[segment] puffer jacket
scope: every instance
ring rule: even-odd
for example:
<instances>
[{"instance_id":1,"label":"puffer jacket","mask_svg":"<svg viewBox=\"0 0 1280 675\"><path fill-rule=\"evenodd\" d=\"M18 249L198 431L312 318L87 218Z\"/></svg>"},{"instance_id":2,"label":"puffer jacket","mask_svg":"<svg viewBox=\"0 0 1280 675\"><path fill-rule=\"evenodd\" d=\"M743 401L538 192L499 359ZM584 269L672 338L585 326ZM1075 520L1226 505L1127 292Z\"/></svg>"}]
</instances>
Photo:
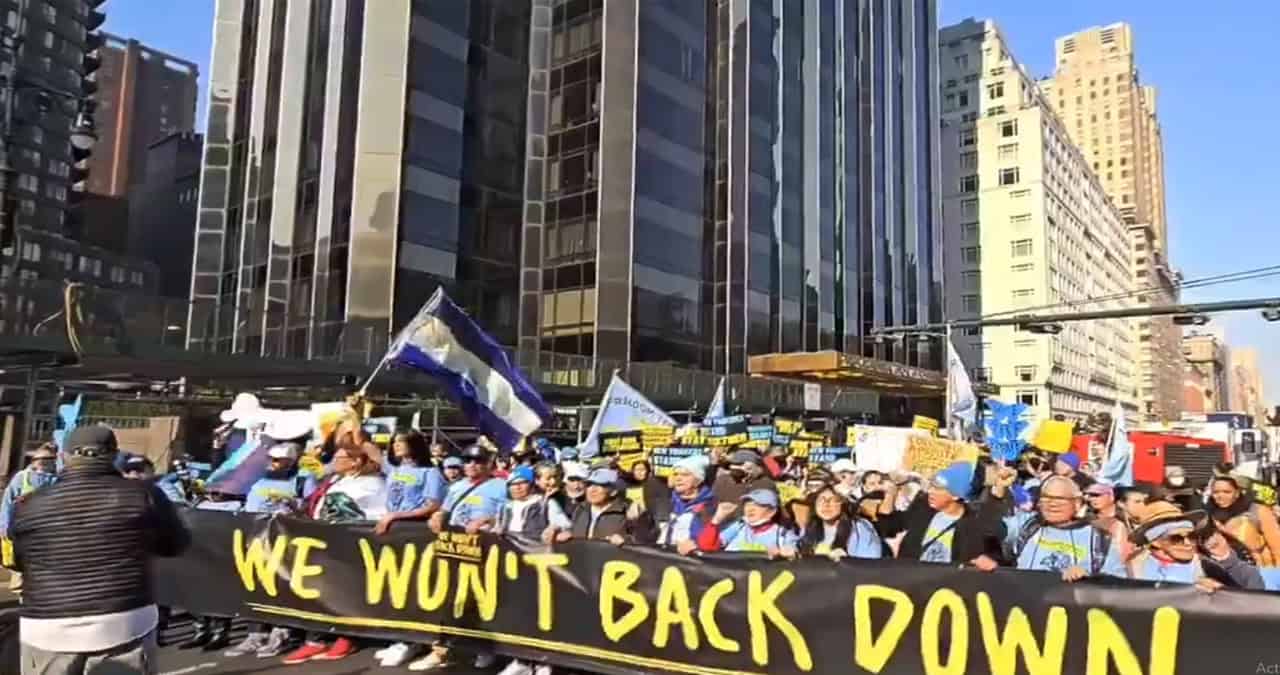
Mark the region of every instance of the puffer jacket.
<instances>
[{"instance_id":1,"label":"puffer jacket","mask_svg":"<svg viewBox=\"0 0 1280 675\"><path fill-rule=\"evenodd\" d=\"M636 519L628 518L628 511L631 505L629 501L620 497L608 503L597 518L594 529L591 524L591 505L584 503L576 510L572 518L572 536L576 539L589 539L604 540L615 534L621 535L631 544L652 544L656 539L656 533L651 516L643 510Z\"/></svg>"},{"instance_id":2,"label":"puffer jacket","mask_svg":"<svg viewBox=\"0 0 1280 675\"><path fill-rule=\"evenodd\" d=\"M178 556L190 542L190 535L171 503L152 482L125 479L106 460L82 464L70 463L54 485L33 494L17 507L10 533L13 540L17 568L23 575L23 595L22 616L43 619L78 617L128 611L153 604L148 560L152 556Z\"/></svg>"}]
</instances>

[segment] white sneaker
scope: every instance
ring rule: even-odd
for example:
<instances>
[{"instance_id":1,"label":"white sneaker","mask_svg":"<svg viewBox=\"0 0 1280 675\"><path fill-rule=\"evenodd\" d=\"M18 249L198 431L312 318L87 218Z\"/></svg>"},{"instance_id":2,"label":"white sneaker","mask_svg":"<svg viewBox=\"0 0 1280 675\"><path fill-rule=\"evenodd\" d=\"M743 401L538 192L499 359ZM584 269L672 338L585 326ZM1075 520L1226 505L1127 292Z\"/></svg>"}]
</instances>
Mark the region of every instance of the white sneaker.
<instances>
[{"instance_id":1,"label":"white sneaker","mask_svg":"<svg viewBox=\"0 0 1280 675\"><path fill-rule=\"evenodd\" d=\"M533 668L517 659L510 662L498 675L533 675Z\"/></svg>"},{"instance_id":2,"label":"white sneaker","mask_svg":"<svg viewBox=\"0 0 1280 675\"><path fill-rule=\"evenodd\" d=\"M416 657L419 653L419 649L417 645L411 645L407 643L396 643L385 650L381 650L379 658L380 664L384 667L398 667L403 665Z\"/></svg>"},{"instance_id":3,"label":"white sneaker","mask_svg":"<svg viewBox=\"0 0 1280 675\"><path fill-rule=\"evenodd\" d=\"M553 670L551 666L546 664L542 664L535 667L533 671L533 675L552 675Z\"/></svg>"},{"instance_id":4,"label":"white sneaker","mask_svg":"<svg viewBox=\"0 0 1280 675\"><path fill-rule=\"evenodd\" d=\"M480 653L475 656L474 667L477 669L487 669L492 667L497 660L495 655L491 653Z\"/></svg>"},{"instance_id":5,"label":"white sneaker","mask_svg":"<svg viewBox=\"0 0 1280 675\"><path fill-rule=\"evenodd\" d=\"M408 671L418 672L441 669L450 666L447 657L443 657L434 649L424 657L410 663L407 667Z\"/></svg>"}]
</instances>

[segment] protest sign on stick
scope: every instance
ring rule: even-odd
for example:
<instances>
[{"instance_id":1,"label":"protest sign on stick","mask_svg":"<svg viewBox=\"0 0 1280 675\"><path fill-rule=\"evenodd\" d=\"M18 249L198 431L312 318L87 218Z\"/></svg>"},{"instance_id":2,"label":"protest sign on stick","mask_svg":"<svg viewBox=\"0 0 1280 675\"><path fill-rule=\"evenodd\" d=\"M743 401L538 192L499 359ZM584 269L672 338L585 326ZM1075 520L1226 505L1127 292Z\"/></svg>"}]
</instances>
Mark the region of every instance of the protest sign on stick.
<instances>
[{"instance_id":1,"label":"protest sign on stick","mask_svg":"<svg viewBox=\"0 0 1280 675\"><path fill-rule=\"evenodd\" d=\"M975 445L921 435L911 437L907 440L906 451L903 457L903 469L929 477L956 462L964 462L975 463L978 456L978 449Z\"/></svg>"}]
</instances>

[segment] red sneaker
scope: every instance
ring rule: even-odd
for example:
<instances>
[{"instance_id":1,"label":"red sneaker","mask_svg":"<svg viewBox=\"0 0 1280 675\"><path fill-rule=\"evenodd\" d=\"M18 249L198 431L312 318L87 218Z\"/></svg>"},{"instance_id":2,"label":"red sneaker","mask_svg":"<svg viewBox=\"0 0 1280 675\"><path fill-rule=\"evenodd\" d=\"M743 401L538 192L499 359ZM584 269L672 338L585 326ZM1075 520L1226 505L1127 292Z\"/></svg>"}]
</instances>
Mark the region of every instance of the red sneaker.
<instances>
[{"instance_id":1,"label":"red sneaker","mask_svg":"<svg viewBox=\"0 0 1280 675\"><path fill-rule=\"evenodd\" d=\"M288 665L295 665L304 663L317 658L328 651L329 647L321 643L315 643L307 642L300 647L285 655L283 659L283 664Z\"/></svg>"},{"instance_id":2,"label":"red sneaker","mask_svg":"<svg viewBox=\"0 0 1280 675\"><path fill-rule=\"evenodd\" d=\"M350 640L344 637L339 637L326 651L313 657L314 660L325 661L334 661L343 659L355 653L357 649L354 643Z\"/></svg>"}]
</instances>

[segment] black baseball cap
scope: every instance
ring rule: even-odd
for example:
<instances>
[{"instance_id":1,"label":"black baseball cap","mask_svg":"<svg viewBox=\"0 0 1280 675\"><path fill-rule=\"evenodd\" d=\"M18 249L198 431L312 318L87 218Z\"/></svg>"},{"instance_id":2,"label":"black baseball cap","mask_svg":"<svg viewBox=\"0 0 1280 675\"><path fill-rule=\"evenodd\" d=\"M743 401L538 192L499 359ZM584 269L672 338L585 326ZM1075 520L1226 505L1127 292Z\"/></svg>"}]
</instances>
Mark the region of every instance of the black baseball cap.
<instances>
[{"instance_id":1,"label":"black baseball cap","mask_svg":"<svg viewBox=\"0 0 1280 675\"><path fill-rule=\"evenodd\" d=\"M113 454L118 450L117 440L112 430L108 427L100 425L92 425L74 429L67 438L64 446L70 454L85 456L103 456Z\"/></svg>"},{"instance_id":2,"label":"black baseball cap","mask_svg":"<svg viewBox=\"0 0 1280 675\"><path fill-rule=\"evenodd\" d=\"M472 459L489 460L491 456L488 450L479 445L470 445L463 450L460 454L460 457L464 459Z\"/></svg>"}]
</instances>

